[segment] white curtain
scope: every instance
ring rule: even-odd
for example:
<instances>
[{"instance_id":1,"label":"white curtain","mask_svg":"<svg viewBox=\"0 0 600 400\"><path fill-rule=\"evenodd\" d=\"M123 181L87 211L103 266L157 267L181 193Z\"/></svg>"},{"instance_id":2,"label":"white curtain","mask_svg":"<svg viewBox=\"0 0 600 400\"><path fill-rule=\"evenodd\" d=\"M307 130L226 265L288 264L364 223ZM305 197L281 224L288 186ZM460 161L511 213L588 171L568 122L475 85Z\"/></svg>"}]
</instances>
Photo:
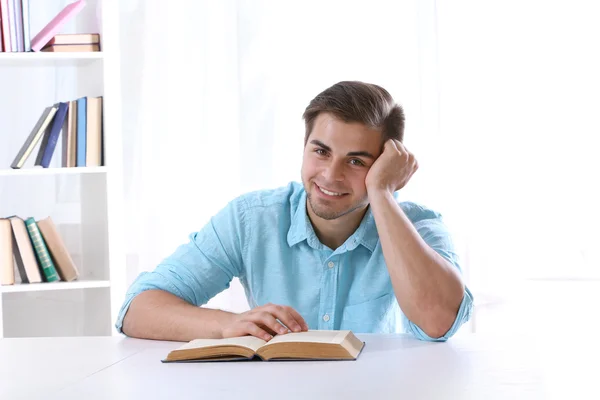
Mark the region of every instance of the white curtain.
<instances>
[{"instance_id":1,"label":"white curtain","mask_svg":"<svg viewBox=\"0 0 600 400\"><path fill-rule=\"evenodd\" d=\"M422 167L401 197L426 203L437 197L435 154L439 149L428 144L437 133L434 126L424 124L423 113L433 113L428 121L436 120L435 93L435 80L421 73L421 68L432 68L432 17L423 13L422 5L434 2L394 1L327 1L284 2L263 0L187 1L148 1L128 2L123 8L122 23L123 41L124 123L128 219L129 277L131 281L141 270L151 270L192 232L201 229L208 219L236 195L252 190L276 187L300 178L304 128L301 115L310 100L322 90L341 80L361 80L382 85L405 107L407 118L406 143L419 157ZM208 305L238 310L248 307L237 282ZM417 22L418 18L429 21L421 26ZM424 87L428 96L421 96Z\"/></svg>"},{"instance_id":2,"label":"white curtain","mask_svg":"<svg viewBox=\"0 0 600 400\"><path fill-rule=\"evenodd\" d=\"M441 160L449 167L440 171L448 177L463 229L467 233L470 279L477 290L494 296L476 296L476 302L510 303L510 307L489 312L491 317L478 323L481 328L549 335L559 332L572 335L573 331L596 331L600 326L595 318L600 300L600 254L597 249L600 238L600 193L598 189L600 162L598 155L600 124L597 111L600 107L600 58L598 50L600 3L583 0L568 1L514 0L503 1L458 0L436 2L440 81L440 145L447 150Z\"/></svg>"}]
</instances>

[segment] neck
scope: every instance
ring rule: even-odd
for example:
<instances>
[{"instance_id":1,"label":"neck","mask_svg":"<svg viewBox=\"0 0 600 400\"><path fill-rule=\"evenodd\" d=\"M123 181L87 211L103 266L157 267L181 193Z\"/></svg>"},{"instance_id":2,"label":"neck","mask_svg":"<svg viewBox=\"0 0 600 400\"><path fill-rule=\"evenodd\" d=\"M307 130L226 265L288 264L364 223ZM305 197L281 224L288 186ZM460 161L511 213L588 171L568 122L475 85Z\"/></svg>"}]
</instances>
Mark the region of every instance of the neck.
<instances>
[{"instance_id":1,"label":"neck","mask_svg":"<svg viewBox=\"0 0 600 400\"><path fill-rule=\"evenodd\" d=\"M314 230L319 240L330 249L334 250L341 246L358 228L366 212L368 206L354 211L339 218L331 220L326 220L316 215L313 211L307 199L307 213L312 224Z\"/></svg>"}]
</instances>

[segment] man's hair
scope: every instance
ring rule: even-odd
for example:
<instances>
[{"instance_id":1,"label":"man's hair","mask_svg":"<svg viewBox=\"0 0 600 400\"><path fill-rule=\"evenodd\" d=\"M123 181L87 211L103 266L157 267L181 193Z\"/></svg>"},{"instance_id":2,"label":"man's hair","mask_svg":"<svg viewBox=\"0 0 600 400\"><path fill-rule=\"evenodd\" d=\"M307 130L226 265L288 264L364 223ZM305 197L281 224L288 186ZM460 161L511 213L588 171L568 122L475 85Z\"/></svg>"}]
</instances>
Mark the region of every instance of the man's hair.
<instances>
[{"instance_id":1,"label":"man's hair","mask_svg":"<svg viewBox=\"0 0 600 400\"><path fill-rule=\"evenodd\" d=\"M381 130L383 143L391 138L398 140L402 142L404 133L404 112L401 106L395 103L388 91L377 85L356 81L341 81L328 88L316 96L309 104L303 114L306 129L304 144L306 144L311 133L316 119L320 113L330 113L340 120L346 123L360 123L370 128Z\"/></svg>"}]
</instances>

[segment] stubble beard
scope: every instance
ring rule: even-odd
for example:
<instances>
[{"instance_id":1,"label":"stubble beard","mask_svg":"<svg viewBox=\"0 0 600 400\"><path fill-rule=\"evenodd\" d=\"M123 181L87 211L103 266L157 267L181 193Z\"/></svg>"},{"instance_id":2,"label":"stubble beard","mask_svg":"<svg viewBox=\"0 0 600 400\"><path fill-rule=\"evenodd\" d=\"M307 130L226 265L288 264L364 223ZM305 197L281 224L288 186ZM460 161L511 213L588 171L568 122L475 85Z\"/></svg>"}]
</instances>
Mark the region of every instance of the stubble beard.
<instances>
[{"instance_id":1,"label":"stubble beard","mask_svg":"<svg viewBox=\"0 0 600 400\"><path fill-rule=\"evenodd\" d=\"M325 220L334 220L341 217L351 213L356 210L360 208L365 205L360 202L349 207L348 209L340 211L331 210L325 209L328 207L322 207L314 202L313 201L311 193L307 192L307 199L310 206L314 214L321 218Z\"/></svg>"}]
</instances>

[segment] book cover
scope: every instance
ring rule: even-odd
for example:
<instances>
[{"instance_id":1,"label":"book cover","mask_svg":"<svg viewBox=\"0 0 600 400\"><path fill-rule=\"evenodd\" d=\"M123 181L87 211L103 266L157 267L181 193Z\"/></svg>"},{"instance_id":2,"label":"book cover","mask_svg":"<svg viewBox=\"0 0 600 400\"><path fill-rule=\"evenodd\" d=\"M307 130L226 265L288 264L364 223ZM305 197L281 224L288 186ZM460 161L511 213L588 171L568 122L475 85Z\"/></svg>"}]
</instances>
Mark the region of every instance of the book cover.
<instances>
[{"instance_id":1,"label":"book cover","mask_svg":"<svg viewBox=\"0 0 600 400\"><path fill-rule=\"evenodd\" d=\"M52 124L48 131L48 139L46 145L40 148L41 157L38 157L38 161L35 165L40 165L44 168L48 168L54 152L55 150L59 135L63 127L69 105L68 101L60 103Z\"/></svg>"},{"instance_id":2,"label":"book cover","mask_svg":"<svg viewBox=\"0 0 600 400\"><path fill-rule=\"evenodd\" d=\"M16 13L14 0L8 0L7 3L8 4L7 11L7 15L9 23L9 32L8 34L10 42L11 52L18 52L17 35L15 19L15 15Z\"/></svg>"},{"instance_id":3,"label":"book cover","mask_svg":"<svg viewBox=\"0 0 600 400\"><path fill-rule=\"evenodd\" d=\"M22 167L37 144L42 137L54 117L58 107L54 106L50 106L45 109L32 131L15 158L10 168L19 169Z\"/></svg>"},{"instance_id":4,"label":"book cover","mask_svg":"<svg viewBox=\"0 0 600 400\"><path fill-rule=\"evenodd\" d=\"M92 44L100 44L100 35L97 33L88 33L84 34L82 33L78 34L58 34L53 37L47 44L47 46L54 45L69 45Z\"/></svg>"},{"instance_id":5,"label":"book cover","mask_svg":"<svg viewBox=\"0 0 600 400\"><path fill-rule=\"evenodd\" d=\"M13 254L22 283L37 283L42 282L39 265L37 261L33 247L23 219L17 216L12 216L7 218L11 221L13 244Z\"/></svg>"},{"instance_id":6,"label":"book cover","mask_svg":"<svg viewBox=\"0 0 600 400\"><path fill-rule=\"evenodd\" d=\"M31 216L24 221L31 240L39 264L43 273L46 282L51 282L58 281L60 280L53 262L36 222Z\"/></svg>"},{"instance_id":7,"label":"book cover","mask_svg":"<svg viewBox=\"0 0 600 400\"><path fill-rule=\"evenodd\" d=\"M15 25L17 46L17 52L24 52L25 50L24 40L23 23L22 8L22 4L21 0L11 0L14 1L14 17L13 21Z\"/></svg>"},{"instance_id":8,"label":"book cover","mask_svg":"<svg viewBox=\"0 0 600 400\"><path fill-rule=\"evenodd\" d=\"M5 218L0 218L0 285L11 285L15 283L13 253L12 230L10 220Z\"/></svg>"},{"instance_id":9,"label":"book cover","mask_svg":"<svg viewBox=\"0 0 600 400\"><path fill-rule=\"evenodd\" d=\"M22 8L22 22L23 30L24 52L31 52L31 46L30 25L29 0L21 0Z\"/></svg>"},{"instance_id":10,"label":"book cover","mask_svg":"<svg viewBox=\"0 0 600 400\"><path fill-rule=\"evenodd\" d=\"M86 166L101 166L102 146L102 97L91 97L87 99L87 112L86 141Z\"/></svg>"},{"instance_id":11,"label":"book cover","mask_svg":"<svg viewBox=\"0 0 600 400\"><path fill-rule=\"evenodd\" d=\"M0 31L2 31L3 40L4 48L4 52L11 52L12 50L10 40L10 30L8 14L8 0L0 0Z\"/></svg>"},{"instance_id":12,"label":"book cover","mask_svg":"<svg viewBox=\"0 0 600 400\"><path fill-rule=\"evenodd\" d=\"M77 136L76 167L86 167L86 136L87 136L86 132L87 118L86 120L87 108L87 97L83 97L77 100Z\"/></svg>"},{"instance_id":13,"label":"book cover","mask_svg":"<svg viewBox=\"0 0 600 400\"><path fill-rule=\"evenodd\" d=\"M69 4L50 21L31 41L31 47L32 51L38 51L47 44L50 39L57 34L64 25L68 21L81 11L85 4L84 0L78 0L70 4Z\"/></svg>"},{"instance_id":14,"label":"book cover","mask_svg":"<svg viewBox=\"0 0 600 400\"><path fill-rule=\"evenodd\" d=\"M56 45L48 45L41 49L41 52L99 52L100 48L98 44L58 44Z\"/></svg>"},{"instance_id":15,"label":"book cover","mask_svg":"<svg viewBox=\"0 0 600 400\"><path fill-rule=\"evenodd\" d=\"M68 250L51 217L50 217L37 221L38 227L47 246L61 280L66 281L71 281L77 279L79 274L78 270Z\"/></svg>"},{"instance_id":16,"label":"book cover","mask_svg":"<svg viewBox=\"0 0 600 400\"><path fill-rule=\"evenodd\" d=\"M77 111L76 107L77 105L77 100L73 100L69 102L69 106L65 124L63 128L62 159L62 167L76 167L76 143Z\"/></svg>"}]
</instances>

